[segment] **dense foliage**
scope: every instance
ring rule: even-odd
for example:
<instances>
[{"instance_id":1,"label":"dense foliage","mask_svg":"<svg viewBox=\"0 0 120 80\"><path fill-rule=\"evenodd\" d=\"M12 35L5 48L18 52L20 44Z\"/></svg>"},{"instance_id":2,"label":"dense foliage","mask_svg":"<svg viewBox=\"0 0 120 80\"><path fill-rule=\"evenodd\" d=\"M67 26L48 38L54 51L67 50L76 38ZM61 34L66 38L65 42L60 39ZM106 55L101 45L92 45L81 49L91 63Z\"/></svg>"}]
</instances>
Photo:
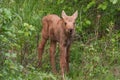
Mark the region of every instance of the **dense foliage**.
<instances>
[{"instance_id":1,"label":"dense foliage","mask_svg":"<svg viewBox=\"0 0 120 80\"><path fill-rule=\"evenodd\" d=\"M61 11L64 10L69 15L73 14L77 9L79 13L76 24L76 35L73 44L71 48L70 63L70 72L65 76L66 80L119 80L120 78L120 0L70 0L72 1L66 0L0 0L0 80L55 80L59 80L61 79L59 74L55 75L51 73L51 68L49 60L49 41L46 46L43 57L43 63L42 68L38 68L37 65L37 47L41 38L40 37L40 32L42 27L41 22L42 17L48 14L56 14L60 16L61 16ZM56 53L57 59L57 63L59 63L59 50L57 49ZM59 71L59 64L57 64L57 68Z\"/></svg>"}]
</instances>

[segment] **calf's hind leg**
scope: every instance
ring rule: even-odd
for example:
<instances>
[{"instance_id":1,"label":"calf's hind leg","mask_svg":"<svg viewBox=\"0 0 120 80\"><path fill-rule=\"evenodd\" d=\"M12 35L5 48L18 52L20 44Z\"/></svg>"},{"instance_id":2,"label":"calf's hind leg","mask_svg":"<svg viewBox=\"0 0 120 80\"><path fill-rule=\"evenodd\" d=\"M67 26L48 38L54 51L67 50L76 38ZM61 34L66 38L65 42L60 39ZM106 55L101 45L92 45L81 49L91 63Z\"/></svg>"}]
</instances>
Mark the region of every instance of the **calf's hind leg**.
<instances>
[{"instance_id":1,"label":"calf's hind leg","mask_svg":"<svg viewBox=\"0 0 120 80\"><path fill-rule=\"evenodd\" d=\"M43 38L42 38L40 43L38 47L38 66L41 66L42 57L43 51L44 53L44 48L47 41L47 39Z\"/></svg>"}]
</instances>

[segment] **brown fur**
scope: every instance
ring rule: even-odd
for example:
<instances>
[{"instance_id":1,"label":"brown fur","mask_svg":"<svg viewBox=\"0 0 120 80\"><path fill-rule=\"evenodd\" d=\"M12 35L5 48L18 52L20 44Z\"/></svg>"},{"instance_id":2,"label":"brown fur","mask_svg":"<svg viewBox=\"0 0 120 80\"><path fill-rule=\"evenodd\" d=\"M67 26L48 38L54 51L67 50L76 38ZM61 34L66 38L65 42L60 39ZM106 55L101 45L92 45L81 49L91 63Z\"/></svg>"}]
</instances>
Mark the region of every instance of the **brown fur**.
<instances>
[{"instance_id":1,"label":"brown fur","mask_svg":"<svg viewBox=\"0 0 120 80\"><path fill-rule=\"evenodd\" d=\"M65 70L68 71L69 71L69 53L70 47L75 31L75 21L77 17L78 13L77 11L71 16L67 16L65 12L63 10L62 12L62 18L58 17L59 16L52 14L54 15L48 15L44 17L43 16L42 23L43 26L42 31L42 38L38 48L38 50L39 56L38 54L39 61L39 65L41 65L42 56L45 44L49 38L50 40L50 57L52 68L52 70L55 74L57 71L56 72L55 61L55 50L57 41L59 43L60 51L60 66L62 75L64 75Z\"/></svg>"}]
</instances>

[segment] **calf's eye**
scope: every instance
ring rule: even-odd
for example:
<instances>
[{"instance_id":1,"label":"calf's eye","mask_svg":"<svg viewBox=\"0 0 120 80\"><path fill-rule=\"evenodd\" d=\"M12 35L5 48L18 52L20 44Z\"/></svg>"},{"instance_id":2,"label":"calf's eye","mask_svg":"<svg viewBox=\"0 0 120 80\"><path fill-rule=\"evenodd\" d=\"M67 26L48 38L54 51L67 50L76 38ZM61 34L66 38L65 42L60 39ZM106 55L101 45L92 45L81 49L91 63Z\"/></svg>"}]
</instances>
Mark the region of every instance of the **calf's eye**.
<instances>
[{"instance_id":1,"label":"calf's eye","mask_svg":"<svg viewBox=\"0 0 120 80\"><path fill-rule=\"evenodd\" d=\"M75 21L73 24L75 25Z\"/></svg>"},{"instance_id":2,"label":"calf's eye","mask_svg":"<svg viewBox=\"0 0 120 80\"><path fill-rule=\"evenodd\" d=\"M73 25L76 26L76 23L74 21Z\"/></svg>"}]
</instances>

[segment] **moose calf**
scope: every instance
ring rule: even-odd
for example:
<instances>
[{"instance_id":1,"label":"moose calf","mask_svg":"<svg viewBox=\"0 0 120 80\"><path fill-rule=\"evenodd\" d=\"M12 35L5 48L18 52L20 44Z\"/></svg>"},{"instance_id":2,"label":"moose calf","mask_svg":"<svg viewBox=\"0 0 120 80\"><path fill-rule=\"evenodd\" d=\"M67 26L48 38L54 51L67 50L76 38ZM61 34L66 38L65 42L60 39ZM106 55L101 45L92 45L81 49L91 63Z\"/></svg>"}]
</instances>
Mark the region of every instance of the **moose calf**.
<instances>
[{"instance_id":1,"label":"moose calf","mask_svg":"<svg viewBox=\"0 0 120 80\"><path fill-rule=\"evenodd\" d=\"M65 12L63 10L62 12L62 18L61 18L56 15L52 14L53 15L48 15L44 17L43 16L42 23L42 27L43 25L42 32L42 36L41 41L38 48L38 53L39 65L41 65L42 56L45 44L49 38L50 40L50 58L52 69L52 70L55 74L57 71L56 72L55 57L55 53L56 45L57 41L59 43L60 53L60 66L62 75L64 75L64 72L67 71L68 73L69 69L69 55L70 47L75 31L75 21L78 15L78 11L77 11L71 16L67 16Z\"/></svg>"}]
</instances>

